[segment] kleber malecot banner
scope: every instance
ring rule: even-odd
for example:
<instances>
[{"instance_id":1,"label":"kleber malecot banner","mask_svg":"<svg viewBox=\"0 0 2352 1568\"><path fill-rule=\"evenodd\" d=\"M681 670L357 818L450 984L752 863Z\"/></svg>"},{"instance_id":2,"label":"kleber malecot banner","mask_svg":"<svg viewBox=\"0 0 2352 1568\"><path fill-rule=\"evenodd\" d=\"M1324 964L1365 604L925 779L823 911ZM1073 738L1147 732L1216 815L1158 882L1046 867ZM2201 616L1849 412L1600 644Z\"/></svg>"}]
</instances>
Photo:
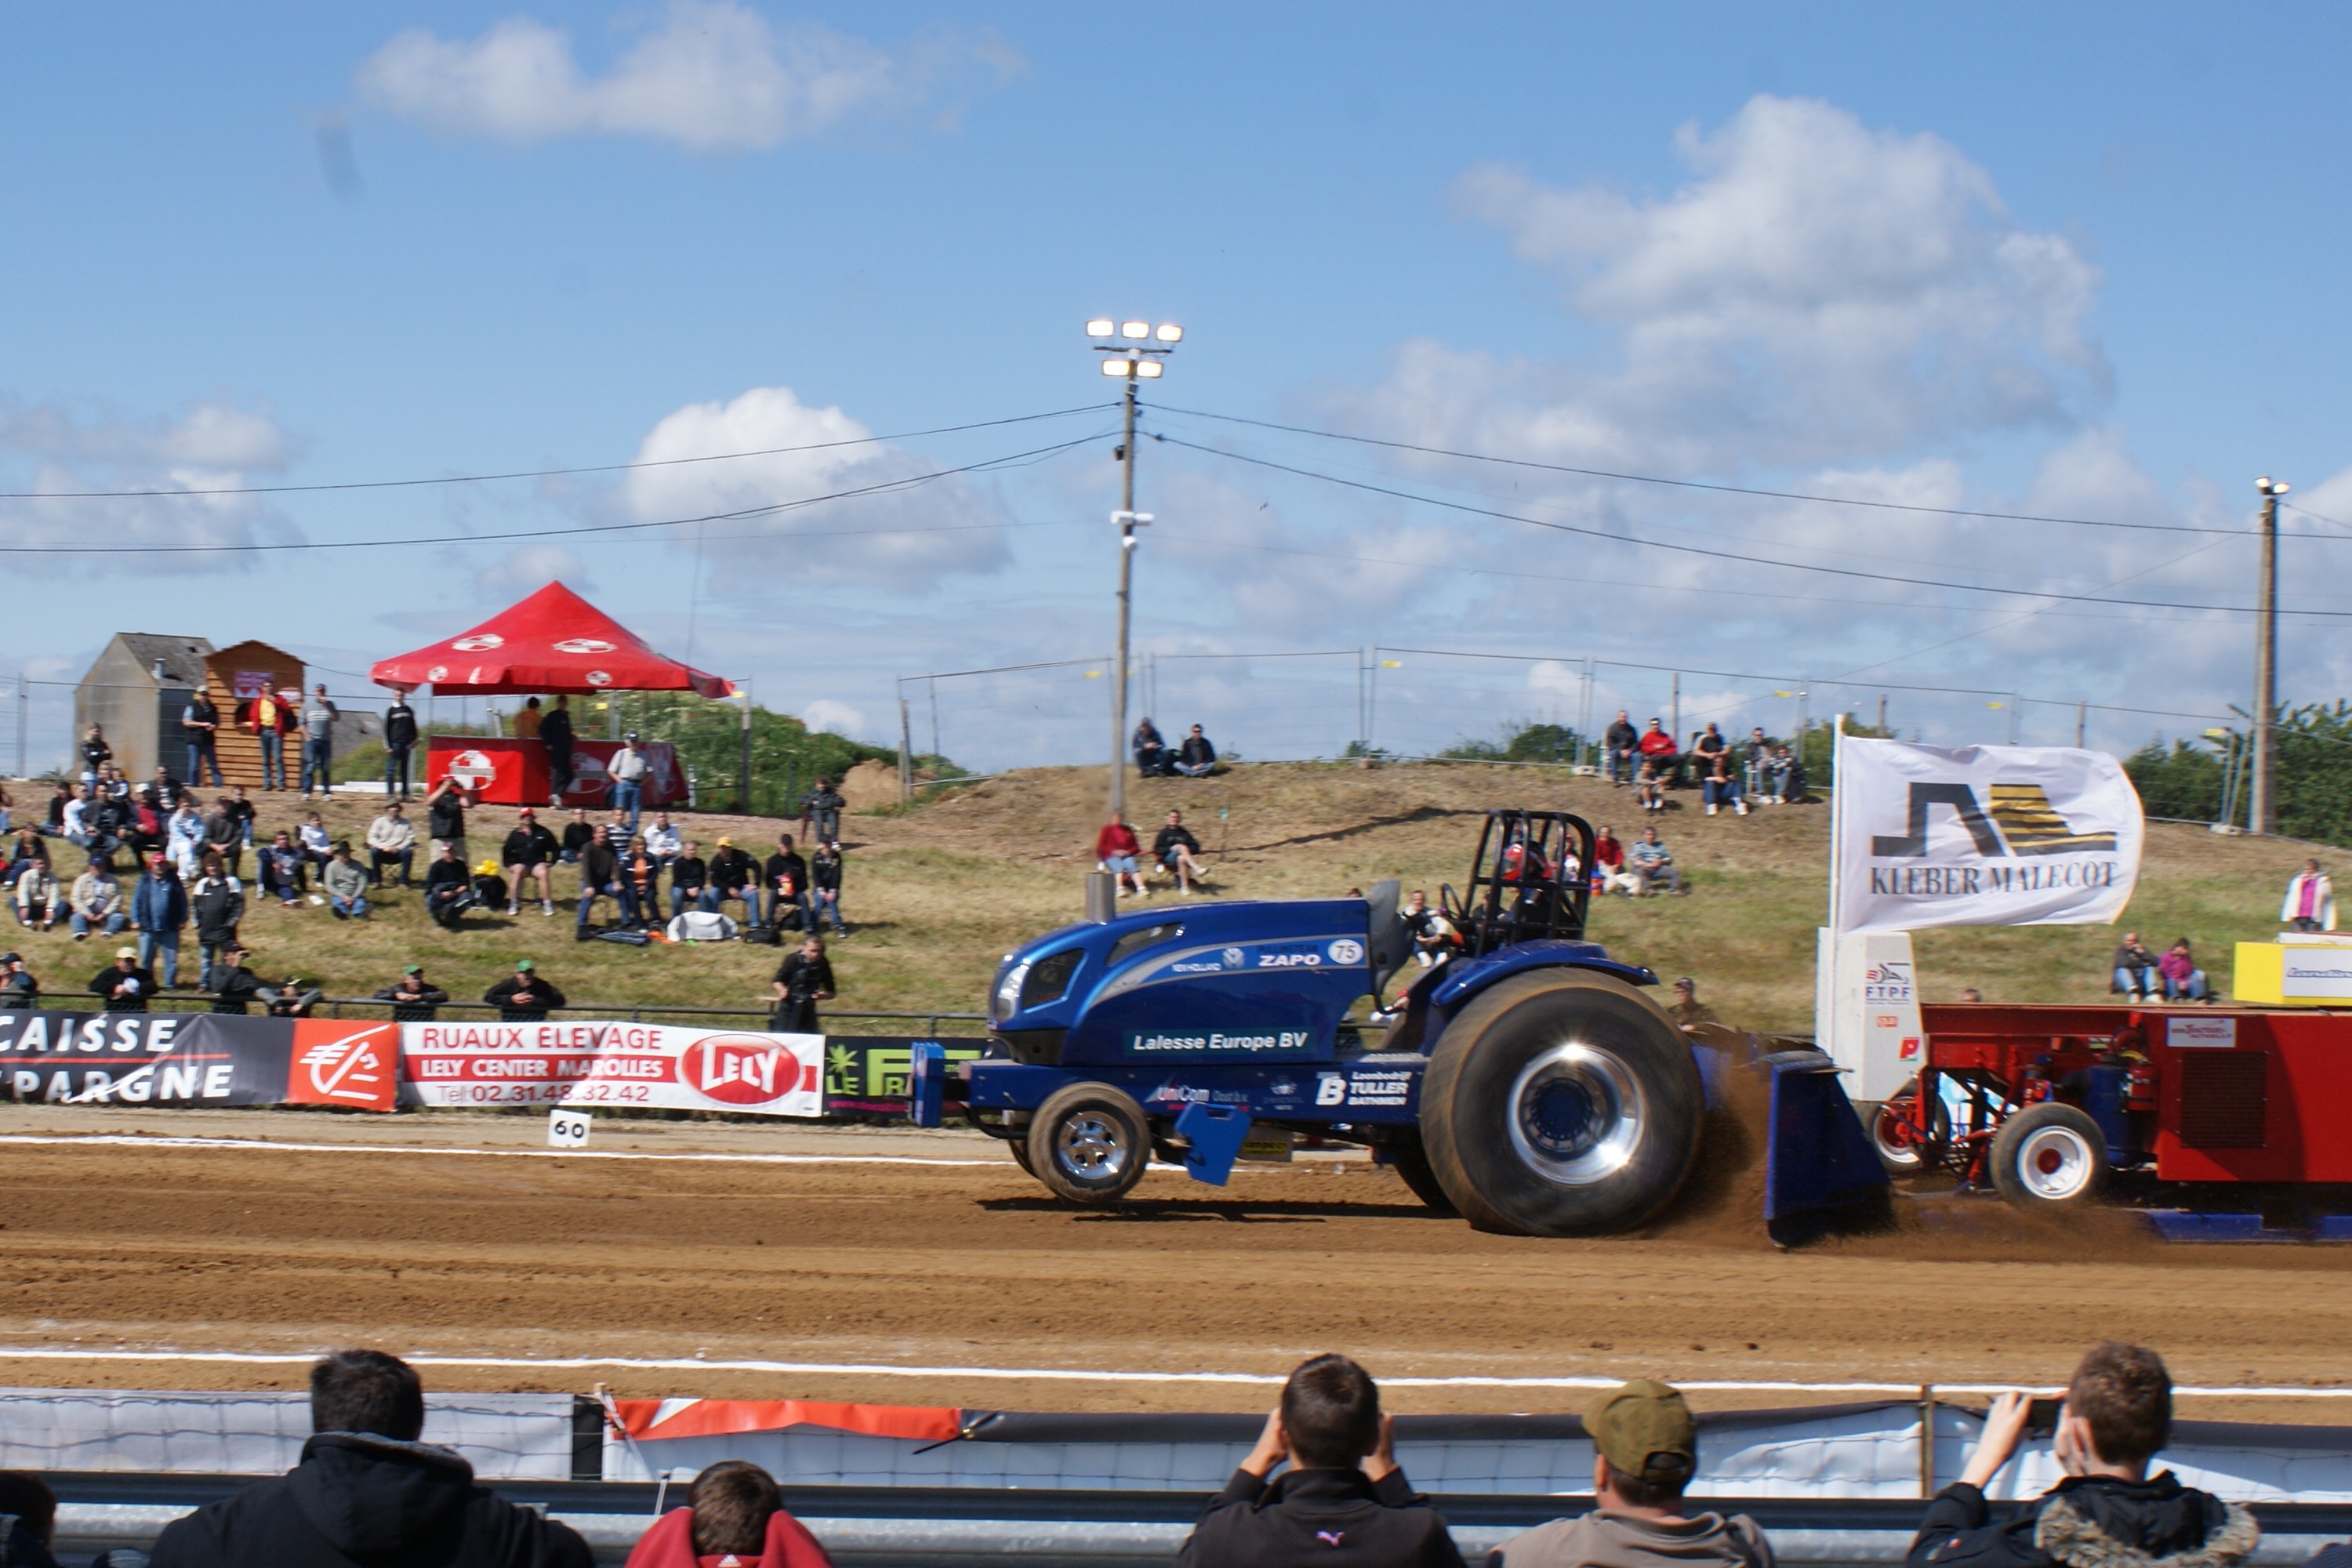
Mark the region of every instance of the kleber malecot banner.
<instances>
[{"instance_id":1,"label":"kleber malecot banner","mask_svg":"<svg viewBox=\"0 0 2352 1568\"><path fill-rule=\"evenodd\" d=\"M553 1106L656 1107L816 1117L823 1113L824 1037L563 1019L541 1023L438 1023L401 1025L403 1095L411 1103L439 1107Z\"/></svg>"},{"instance_id":2,"label":"kleber malecot banner","mask_svg":"<svg viewBox=\"0 0 2352 1568\"><path fill-rule=\"evenodd\" d=\"M2144 834L2142 804L2114 757L2088 750L1990 746L1947 749L1892 741L1840 736L1835 764L1833 922L1843 931L1897 931L1941 926L2112 922L2127 904L2137 881Z\"/></svg>"},{"instance_id":3,"label":"kleber malecot banner","mask_svg":"<svg viewBox=\"0 0 2352 1568\"><path fill-rule=\"evenodd\" d=\"M398 1036L395 1026L346 1021L153 1013L87 1014L0 1010L0 1090L18 1102L112 1103L164 1107L303 1104L390 1111L396 1102Z\"/></svg>"}]
</instances>

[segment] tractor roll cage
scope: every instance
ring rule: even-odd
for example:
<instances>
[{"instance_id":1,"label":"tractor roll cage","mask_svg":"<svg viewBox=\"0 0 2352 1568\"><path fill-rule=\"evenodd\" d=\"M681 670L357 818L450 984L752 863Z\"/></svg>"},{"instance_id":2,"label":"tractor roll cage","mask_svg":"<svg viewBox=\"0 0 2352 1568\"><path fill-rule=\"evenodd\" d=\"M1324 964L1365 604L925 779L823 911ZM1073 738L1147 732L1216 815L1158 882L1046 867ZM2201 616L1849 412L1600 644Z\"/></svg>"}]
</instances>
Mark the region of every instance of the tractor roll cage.
<instances>
[{"instance_id":1,"label":"tractor roll cage","mask_svg":"<svg viewBox=\"0 0 2352 1568\"><path fill-rule=\"evenodd\" d=\"M1461 931L1467 957L1475 958L1517 943L1544 939L1581 940L1585 931L1595 835L1588 822L1571 813L1531 810L1488 811L1461 909L1448 911ZM1563 867L1571 863L1575 870L1563 880Z\"/></svg>"}]
</instances>

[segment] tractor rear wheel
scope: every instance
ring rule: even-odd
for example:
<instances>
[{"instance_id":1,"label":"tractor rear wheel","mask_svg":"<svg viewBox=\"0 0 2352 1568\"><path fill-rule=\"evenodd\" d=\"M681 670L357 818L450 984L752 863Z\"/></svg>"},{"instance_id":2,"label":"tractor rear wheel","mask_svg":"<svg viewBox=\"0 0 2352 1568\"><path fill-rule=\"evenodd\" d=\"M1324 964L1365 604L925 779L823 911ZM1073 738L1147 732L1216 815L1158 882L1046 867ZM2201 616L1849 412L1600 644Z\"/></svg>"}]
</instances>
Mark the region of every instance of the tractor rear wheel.
<instances>
[{"instance_id":1,"label":"tractor rear wheel","mask_svg":"<svg viewBox=\"0 0 2352 1568\"><path fill-rule=\"evenodd\" d=\"M1057 1196L1076 1204L1098 1206L1117 1203L1141 1179L1151 1154L1151 1141L1147 1118L1134 1100L1117 1089L1096 1083L1073 1083L1056 1091L1037 1110L1030 1122L1024 1165Z\"/></svg>"},{"instance_id":2,"label":"tractor rear wheel","mask_svg":"<svg viewBox=\"0 0 2352 1568\"><path fill-rule=\"evenodd\" d=\"M1453 1215L1457 1212L1452 1200L1437 1179L1418 1135L1409 1135L1390 1148L1393 1168L1404 1184L1423 1205L1441 1215Z\"/></svg>"},{"instance_id":3,"label":"tractor rear wheel","mask_svg":"<svg viewBox=\"0 0 2352 1568\"><path fill-rule=\"evenodd\" d=\"M1998 1194L2011 1205L2027 1211L2075 1208L2094 1202L2105 1188L2109 1173L2105 1133L2089 1115L2071 1106L2050 1100L2027 1107L2006 1119L1993 1139L1990 1159L1993 1182Z\"/></svg>"},{"instance_id":4,"label":"tractor rear wheel","mask_svg":"<svg viewBox=\"0 0 2352 1568\"><path fill-rule=\"evenodd\" d=\"M1689 1044L1657 1004L1621 979L1591 971L1563 968L1520 973L1494 984L1448 1024L1432 1053L1419 1103L1422 1137L1433 1173L1458 1211L1480 1229L1514 1234L1578 1236L1622 1231L1651 1218L1673 1198L1691 1172L1705 1118L1705 1094Z\"/></svg>"}]
</instances>

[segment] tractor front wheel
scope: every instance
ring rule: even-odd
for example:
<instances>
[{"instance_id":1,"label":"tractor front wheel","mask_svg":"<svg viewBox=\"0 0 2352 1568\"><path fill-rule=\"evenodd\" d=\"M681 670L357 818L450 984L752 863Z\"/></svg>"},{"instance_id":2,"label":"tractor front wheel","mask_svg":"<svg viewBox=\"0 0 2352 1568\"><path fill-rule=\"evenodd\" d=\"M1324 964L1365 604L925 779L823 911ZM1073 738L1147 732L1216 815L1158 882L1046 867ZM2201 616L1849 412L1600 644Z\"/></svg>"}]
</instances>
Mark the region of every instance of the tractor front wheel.
<instances>
[{"instance_id":1,"label":"tractor front wheel","mask_svg":"<svg viewBox=\"0 0 2352 1568\"><path fill-rule=\"evenodd\" d=\"M1690 1045L1657 1004L1621 979L1591 971L1563 968L1512 975L1483 993L1448 1024L1432 1053L1419 1104L1422 1137L1434 1177L1459 1212L1479 1228L1506 1233L1558 1237L1604 1234L1637 1226L1665 1206L1691 1173L1704 1121L1706 1098Z\"/></svg>"},{"instance_id":2,"label":"tractor front wheel","mask_svg":"<svg viewBox=\"0 0 2352 1568\"><path fill-rule=\"evenodd\" d=\"M2091 1116L2071 1106L2053 1101L2030 1106L2005 1119L1992 1142L1990 1159L1993 1182L1998 1194L2011 1205L2027 1210L2048 1210L2078 1207L2095 1202L2105 1187L2110 1172L2104 1132Z\"/></svg>"},{"instance_id":3,"label":"tractor front wheel","mask_svg":"<svg viewBox=\"0 0 2352 1568\"><path fill-rule=\"evenodd\" d=\"M1072 1203L1098 1207L1118 1202L1142 1178L1153 1147L1147 1119L1136 1100L1115 1088L1093 1083L1074 1083L1056 1091L1036 1110L1028 1127L1025 1166L1058 1197Z\"/></svg>"}]
</instances>

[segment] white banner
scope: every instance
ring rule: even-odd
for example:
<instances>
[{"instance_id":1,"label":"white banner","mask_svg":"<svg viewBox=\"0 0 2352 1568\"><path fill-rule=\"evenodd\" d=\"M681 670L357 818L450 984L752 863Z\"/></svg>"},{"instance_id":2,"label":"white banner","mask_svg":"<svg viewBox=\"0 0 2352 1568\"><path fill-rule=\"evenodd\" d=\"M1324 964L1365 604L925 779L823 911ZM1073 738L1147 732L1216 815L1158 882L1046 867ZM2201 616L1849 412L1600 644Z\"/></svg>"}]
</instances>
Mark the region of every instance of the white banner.
<instances>
[{"instance_id":1,"label":"white banner","mask_svg":"<svg viewBox=\"0 0 2352 1568\"><path fill-rule=\"evenodd\" d=\"M439 1107L647 1107L732 1111L814 1118L823 1114L824 1037L613 1022L562 1020L535 1023L432 1023L401 1025L403 1102Z\"/></svg>"},{"instance_id":2,"label":"white banner","mask_svg":"<svg viewBox=\"0 0 2352 1568\"><path fill-rule=\"evenodd\" d=\"M1953 749L1841 735L1835 762L1832 921L1842 932L1909 931L1938 926L2106 923L2120 916L2136 886L2144 834L2143 808L2133 786L2114 757L2088 750L1990 746Z\"/></svg>"}]
</instances>

